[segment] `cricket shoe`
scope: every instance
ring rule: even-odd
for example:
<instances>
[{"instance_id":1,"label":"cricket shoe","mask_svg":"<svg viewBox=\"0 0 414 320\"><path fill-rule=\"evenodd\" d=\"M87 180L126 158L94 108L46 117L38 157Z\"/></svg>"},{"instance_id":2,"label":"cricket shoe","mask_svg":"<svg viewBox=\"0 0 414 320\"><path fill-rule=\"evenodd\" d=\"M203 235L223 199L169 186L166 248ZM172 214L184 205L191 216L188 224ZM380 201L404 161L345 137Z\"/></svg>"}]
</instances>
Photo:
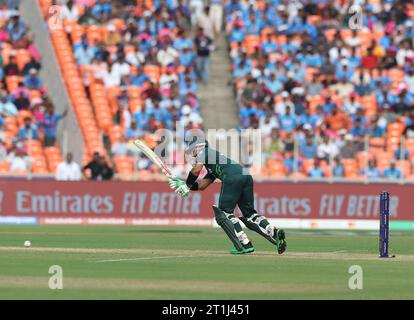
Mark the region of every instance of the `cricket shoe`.
<instances>
[{"instance_id":1,"label":"cricket shoe","mask_svg":"<svg viewBox=\"0 0 414 320\"><path fill-rule=\"evenodd\" d=\"M281 254L285 252L287 247L287 243L285 239L285 233L283 229L279 229L275 228L273 238L276 240L277 244L276 243L278 254Z\"/></svg>"},{"instance_id":2,"label":"cricket shoe","mask_svg":"<svg viewBox=\"0 0 414 320\"><path fill-rule=\"evenodd\" d=\"M243 245L243 250L240 251L235 248L231 249L230 253L233 254L242 254L253 253L255 250L250 240L247 244Z\"/></svg>"},{"instance_id":3,"label":"cricket shoe","mask_svg":"<svg viewBox=\"0 0 414 320\"><path fill-rule=\"evenodd\" d=\"M244 249L245 253L251 253L255 251L255 249L251 241L248 242L248 243L244 245L245 244L242 244Z\"/></svg>"}]
</instances>

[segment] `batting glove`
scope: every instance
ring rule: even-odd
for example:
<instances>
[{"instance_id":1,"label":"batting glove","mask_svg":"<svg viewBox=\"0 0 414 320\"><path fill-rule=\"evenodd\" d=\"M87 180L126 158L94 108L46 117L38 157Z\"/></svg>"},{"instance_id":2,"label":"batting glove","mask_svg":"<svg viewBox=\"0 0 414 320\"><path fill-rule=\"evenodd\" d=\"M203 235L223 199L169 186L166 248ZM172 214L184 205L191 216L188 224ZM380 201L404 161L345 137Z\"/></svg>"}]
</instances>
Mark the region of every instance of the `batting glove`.
<instances>
[{"instance_id":1,"label":"batting glove","mask_svg":"<svg viewBox=\"0 0 414 320\"><path fill-rule=\"evenodd\" d=\"M168 183L171 189L175 191L179 196L184 197L188 197L189 195L190 190L189 189L185 182L180 179L176 177L171 177L168 179Z\"/></svg>"},{"instance_id":2,"label":"batting glove","mask_svg":"<svg viewBox=\"0 0 414 320\"><path fill-rule=\"evenodd\" d=\"M189 196L190 190L186 184L182 181L180 181L180 184L175 191L177 194L183 198L187 198Z\"/></svg>"},{"instance_id":3,"label":"batting glove","mask_svg":"<svg viewBox=\"0 0 414 320\"><path fill-rule=\"evenodd\" d=\"M174 176L168 178L168 183L170 187L172 190L176 190L179 186L181 181L180 179Z\"/></svg>"}]
</instances>

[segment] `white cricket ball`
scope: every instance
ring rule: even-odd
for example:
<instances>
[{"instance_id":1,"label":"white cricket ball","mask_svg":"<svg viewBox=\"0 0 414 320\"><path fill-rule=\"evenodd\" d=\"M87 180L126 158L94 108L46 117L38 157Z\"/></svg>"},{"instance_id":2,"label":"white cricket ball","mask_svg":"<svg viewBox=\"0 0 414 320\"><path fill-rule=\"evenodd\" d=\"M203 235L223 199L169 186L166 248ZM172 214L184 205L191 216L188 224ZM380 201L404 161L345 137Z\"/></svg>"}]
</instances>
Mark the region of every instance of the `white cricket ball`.
<instances>
[{"instance_id":1,"label":"white cricket ball","mask_svg":"<svg viewBox=\"0 0 414 320\"><path fill-rule=\"evenodd\" d=\"M24 246L27 247L31 247L31 242L27 240L24 242Z\"/></svg>"}]
</instances>

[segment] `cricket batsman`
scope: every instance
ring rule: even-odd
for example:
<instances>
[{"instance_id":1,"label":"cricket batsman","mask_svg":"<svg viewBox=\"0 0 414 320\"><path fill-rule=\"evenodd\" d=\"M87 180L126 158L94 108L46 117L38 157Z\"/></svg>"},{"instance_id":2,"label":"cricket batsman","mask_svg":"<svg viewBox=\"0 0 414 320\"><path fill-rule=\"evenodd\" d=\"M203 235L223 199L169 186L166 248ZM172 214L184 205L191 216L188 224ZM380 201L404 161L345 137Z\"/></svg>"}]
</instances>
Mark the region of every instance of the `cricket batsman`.
<instances>
[{"instance_id":1,"label":"cricket batsman","mask_svg":"<svg viewBox=\"0 0 414 320\"><path fill-rule=\"evenodd\" d=\"M234 249L230 250L232 254L241 254L250 253L254 251L253 245L242 228L238 218L233 214L237 204L242 214L240 219L248 229L255 231L261 235L274 245L280 255L286 250L287 244L285 238L285 233L283 229L278 229L271 225L263 215L258 214L254 207L253 177L249 174L244 174L242 165L226 157L217 151L209 147L207 140L204 138L195 136L189 144L186 152L192 159L193 167L189 174L185 182L175 177L169 178L169 185L176 193L183 197L189 196L190 190L197 191L203 191L217 179L222 180L221 189L218 206L213 206L216 221L226 234L234 245ZM204 166L208 173L200 180L197 179Z\"/></svg>"}]
</instances>

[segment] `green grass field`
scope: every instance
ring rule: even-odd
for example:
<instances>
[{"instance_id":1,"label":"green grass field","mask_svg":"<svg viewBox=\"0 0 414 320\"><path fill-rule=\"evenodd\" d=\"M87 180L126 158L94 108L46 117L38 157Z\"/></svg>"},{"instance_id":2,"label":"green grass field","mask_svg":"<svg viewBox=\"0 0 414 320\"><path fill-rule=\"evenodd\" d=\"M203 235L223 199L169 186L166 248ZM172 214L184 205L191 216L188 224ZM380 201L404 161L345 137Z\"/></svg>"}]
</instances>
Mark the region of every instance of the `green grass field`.
<instances>
[{"instance_id":1,"label":"green grass field","mask_svg":"<svg viewBox=\"0 0 414 320\"><path fill-rule=\"evenodd\" d=\"M231 246L220 229L192 227L130 227L64 226L0 226L0 299L321 299L414 299L414 233L391 233L391 252L398 256L393 259L378 259L378 235L374 232L340 232L326 231L320 232L287 230L288 250L285 255L279 256L271 245L259 236L250 234L257 251L251 255L233 256L227 253ZM52 290L48 288L49 275L48 271L51 264L63 267L63 290ZM363 290L350 290L347 282L351 276L348 272L351 265L360 265L363 270ZM32 241L32 248L23 248L24 240Z\"/></svg>"}]
</instances>

